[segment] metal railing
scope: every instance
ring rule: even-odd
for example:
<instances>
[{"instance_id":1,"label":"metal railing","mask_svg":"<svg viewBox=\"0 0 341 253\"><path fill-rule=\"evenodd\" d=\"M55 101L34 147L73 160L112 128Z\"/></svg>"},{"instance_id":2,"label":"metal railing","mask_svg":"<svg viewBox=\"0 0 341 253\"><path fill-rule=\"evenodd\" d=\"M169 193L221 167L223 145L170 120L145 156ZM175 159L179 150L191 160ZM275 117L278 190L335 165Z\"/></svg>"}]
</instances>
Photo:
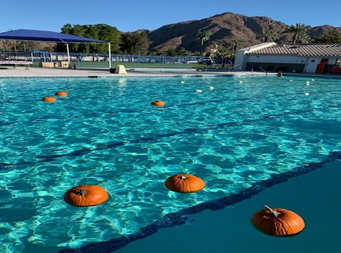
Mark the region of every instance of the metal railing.
<instances>
[{"instance_id":1,"label":"metal railing","mask_svg":"<svg viewBox=\"0 0 341 253\"><path fill-rule=\"evenodd\" d=\"M166 56L162 55L158 56L144 55L134 55L116 54L112 54L110 59L108 54L94 54L70 53L70 61L77 65L77 67L108 67L108 63L110 60L113 66L120 64L123 64L129 67L138 68L148 67L153 68L185 68L187 69L195 66L204 68L204 64L198 64L198 61L202 56ZM67 53L57 52L48 52L40 51L24 52L0 51L0 60L31 61L37 65L42 62L55 62L68 61Z\"/></svg>"},{"instance_id":2,"label":"metal railing","mask_svg":"<svg viewBox=\"0 0 341 253\"><path fill-rule=\"evenodd\" d=\"M228 72L232 71L231 70L236 68L236 67L240 68L235 70L240 70L241 68L241 66L239 65L235 65L233 66L228 69Z\"/></svg>"},{"instance_id":3,"label":"metal railing","mask_svg":"<svg viewBox=\"0 0 341 253\"><path fill-rule=\"evenodd\" d=\"M262 67L258 66L260 70L261 69L264 73L265 71L266 76L268 76L268 72L263 69Z\"/></svg>"}]
</instances>

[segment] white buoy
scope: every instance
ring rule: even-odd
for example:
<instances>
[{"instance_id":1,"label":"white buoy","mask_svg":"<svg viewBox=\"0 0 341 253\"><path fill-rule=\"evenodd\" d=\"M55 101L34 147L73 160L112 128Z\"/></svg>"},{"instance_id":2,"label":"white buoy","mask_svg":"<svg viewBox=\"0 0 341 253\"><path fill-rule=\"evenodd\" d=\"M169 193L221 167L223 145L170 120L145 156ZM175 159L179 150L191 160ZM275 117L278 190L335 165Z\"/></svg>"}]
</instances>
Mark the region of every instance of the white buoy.
<instances>
[{"instance_id":1,"label":"white buoy","mask_svg":"<svg viewBox=\"0 0 341 253\"><path fill-rule=\"evenodd\" d=\"M309 96L311 94L307 92L303 94L307 95L305 96Z\"/></svg>"},{"instance_id":2,"label":"white buoy","mask_svg":"<svg viewBox=\"0 0 341 253\"><path fill-rule=\"evenodd\" d=\"M239 83L243 83L243 81L239 81Z\"/></svg>"},{"instance_id":3,"label":"white buoy","mask_svg":"<svg viewBox=\"0 0 341 253\"><path fill-rule=\"evenodd\" d=\"M182 84L183 84L186 82L184 81L179 82Z\"/></svg>"},{"instance_id":4,"label":"white buoy","mask_svg":"<svg viewBox=\"0 0 341 253\"><path fill-rule=\"evenodd\" d=\"M292 82L294 80L291 79L288 81Z\"/></svg>"},{"instance_id":5,"label":"white buoy","mask_svg":"<svg viewBox=\"0 0 341 253\"><path fill-rule=\"evenodd\" d=\"M213 90L215 88L211 86L211 87L208 88L211 90Z\"/></svg>"},{"instance_id":6,"label":"white buoy","mask_svg":"<svg viewBox=\"0 0 341 253\"><path fill-rule=\"evenodd\" d=\"M315 81L315 79L311 79L311 81Z\"/></svg>"},{"instance_id":7,"label":"white buoy","mask_svg":"<svg viewBox=\"0 0 341 253\"><path fill-rule=\"evenodd\" d=\"M309 86L310 84L309 80L308 82L307 80L306 85Z\"/></svg>"},{"instance_id":8,"label":"white buoy","mask_svg":"<svg viewBox=\"0 0 341 253\"><path fill-rule=\"evenodd\" d=\"M203 90L197 89L196 88L195 92L201 93L202 91Z\"/></svg>"}]
</instances>

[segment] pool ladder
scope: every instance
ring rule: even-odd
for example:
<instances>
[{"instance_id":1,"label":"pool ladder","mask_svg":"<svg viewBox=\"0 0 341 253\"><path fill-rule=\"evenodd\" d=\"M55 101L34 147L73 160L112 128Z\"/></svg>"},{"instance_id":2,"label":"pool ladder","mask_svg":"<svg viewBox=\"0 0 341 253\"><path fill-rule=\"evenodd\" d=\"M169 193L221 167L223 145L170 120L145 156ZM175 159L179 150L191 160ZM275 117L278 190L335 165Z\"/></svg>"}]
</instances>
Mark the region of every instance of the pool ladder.
<instances>
[{"instance_id":1,"label":"pool ladder","mask_svg":"<svg viewBox=\"0 0 341 253\"><path fill-rule=\"evenodd\" d=\"M260 70L261 69L266 75L267 76L268 76L268 72L263 69L262 67L258 66Z\"/></svg>"}]
</instances>

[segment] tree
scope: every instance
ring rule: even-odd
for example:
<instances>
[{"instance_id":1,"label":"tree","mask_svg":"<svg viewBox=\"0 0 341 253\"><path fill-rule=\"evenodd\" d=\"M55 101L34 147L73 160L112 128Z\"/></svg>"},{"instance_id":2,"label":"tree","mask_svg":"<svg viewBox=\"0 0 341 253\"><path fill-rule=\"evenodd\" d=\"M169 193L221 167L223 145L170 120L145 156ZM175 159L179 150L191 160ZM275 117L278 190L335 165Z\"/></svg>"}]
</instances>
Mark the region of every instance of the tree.
<instances>
[{"instance_id":1,"label":"tree","mask_svg":"<svg viewBox=\"0 0 341 253\"><path fill-rule=\"evenodd\" d=\"M207 31L203 29L201 29L196 33L196 37L200 42L201 43L200 54L202 54L203 50L203 48L204 42L209 40L210 38L210 33Z\"/></svg>"},{"instance_id":2,"label":"tree","mask_svg":"<svg viewBox=\"0 0 341 253\"><path fill-rule=\"evenodd\" d=\"M223 69L227 61L227 59L230 59L234 57L234 55L231 50L230 48L221 48L217 53L217 55L216 53L217 58L222 60L222 67Z\"/></svg>"},{"instance_id":3,"label":"tree","mask_svg":"<svg viewBox=\"0 0 341 253\"><path fill-rule=\"evenodd\" d=\"M244 41L242 40L233 40L232 42L232 46L231 50L232 48L232 53L235 54L236 54L236 52L239 46L243 45Z\"/></svg>"},{"instance_id":4,"label":"tree","mask_svg":"<svg viewBox=\"0 0 341 253\"><path fill-rule=\"evenodd\" d=\"M173 48L168 48L167 50L162 53L162 55L169 56L183 56L188 55L188 51L183 47L176 47L178 48L171 47Z\"/></svg>"},{"instance_id":5,"label":"tree","mask_svg":"<svg viewBox=\"0 0 341 253\"><path fill-rule=\"evenodd\" d=\"M176 50L176 48L169 48L164 52L163 53L164 55L169 56L176 56L177 55Z\"/></svg>"},{"instance_id":6,"label":"tree","mask_svg":"<svg viewBox=\"0 0 341 253\"><path fill-rule=\"evenodd\" d=\"M313 43L325 43L330 44L337 43L341 43L341 32L334 31L330 31L325 35L318 36L314 38L313 39Z\"/></svg>"},{"instance_id":7,"label":"tree","mask_svg":"<svg viewBox=\"0 0 341 253\"><path fill-rule=\"evenodd\" d=\"M65 34L69 34L77 36L85 37L94 39L103 40L111 43L111 50L114 54L119 52L119 38L120 34L118 30L114 27L105 24L87 25L76 25L66 24L61 28L61 32ZM107 53L107 45L103 43L74 43L70 45L70 51L76 52L87 53ZM58 44L56 47L56 51L65 51L65 44Z\"/></svg>"},{"instance_id":8,"label":"tree","mask_svg":"<svg viewBox=\"0 0 341 253\"><path fill-rule=\"evenodd\" d=\"M133 55L136 54L145 54L148 50L148 49L150 42L145 32L141 32L125 33L121 34L121 39L119 45L122 52Z\"/></svg>"},{"instance_id":9,"label":"tree","mask_svg":"<svg viewBox=\"0 0 341 253\"><path fill-rule=\"evenodd\" d=\"M309 31L311 27L306 25L302 23L297 23L294 25L288 26L286 30L282 33L293 33L292 44L296 44L298 40L299 41L304 43L309 40L308 31Z\"/></svg>"},{"instance_id":10,"label":"tree","mask_svg":"<svg viewBox=\"0 0 341 253\"><path fill-rule=\"evenodd\" d=\"M181 47L177 47L176 50L177 55L184 56L189 54L187 50L185 49L187 48Z\"/></svg>"},{"instance_id":11,"label":"tree","mask_svg":"<svg viewBox=\"0 0 341 253\"><path fill-rule=\"evenodd\" d=\"M277 32L275 30L267 28L267 29L262 30L262 32L259 36L264 42L273 41L278 39L279 38Z\"/></svg>"}]
</instances>

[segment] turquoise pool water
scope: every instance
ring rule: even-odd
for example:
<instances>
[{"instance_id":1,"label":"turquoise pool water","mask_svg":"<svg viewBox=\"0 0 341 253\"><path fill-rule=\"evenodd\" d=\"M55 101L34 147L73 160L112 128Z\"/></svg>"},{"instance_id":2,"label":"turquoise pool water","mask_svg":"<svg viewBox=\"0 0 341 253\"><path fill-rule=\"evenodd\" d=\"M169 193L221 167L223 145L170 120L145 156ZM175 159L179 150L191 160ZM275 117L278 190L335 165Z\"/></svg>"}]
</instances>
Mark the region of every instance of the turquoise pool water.
<instances>
[{"instance_id":1,"label":"turquoise pool water","mask_svg":"<svg viewBox=\"0 0 341 253\"><path fill-rule=\"evenodd\" d=\"M340 151L341 138L340 131L341 79L313 79L305 77L246 77L236 76L211 78L197 77L166 78L32 79L0 79L0 147L0 218L1 244L9 252L28 252L35 247L60 249L75 248L94 242L98 242L136 233L139 229L156 221L166 215L197 204L238 193L272 176L294 170L308 163L321 162L332 152ZM69 188L83 184L95 184L103 187L110 193L110 200L99 206L87 208L75 208L64 203L63 195ZM186 195L169 192L163 185L165 178L181 172L195 174L206 182L207 187L201 193ZM53 95L57 90L66 90L70 95L52 104L43 103L40 98ZM165 108L157 108L150 105L152 100L162 100L166 102Z\"/></svg>"}]
</instances>

